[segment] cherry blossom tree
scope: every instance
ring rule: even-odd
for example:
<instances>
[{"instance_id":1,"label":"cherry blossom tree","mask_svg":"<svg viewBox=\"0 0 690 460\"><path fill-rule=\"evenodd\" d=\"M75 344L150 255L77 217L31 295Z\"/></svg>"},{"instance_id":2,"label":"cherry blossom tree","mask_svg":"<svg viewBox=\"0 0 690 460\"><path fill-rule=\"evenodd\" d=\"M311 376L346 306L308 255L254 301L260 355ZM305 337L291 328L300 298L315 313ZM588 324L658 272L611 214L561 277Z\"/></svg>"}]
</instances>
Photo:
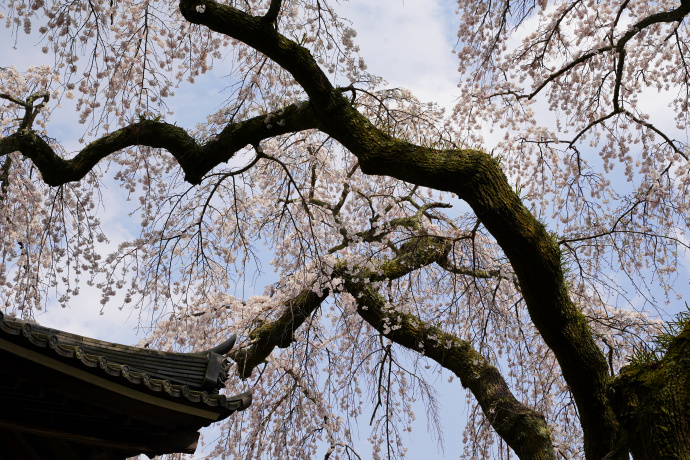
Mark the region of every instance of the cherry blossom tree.
<instances>
[{"instance_id":1,"label":"cherry blossom tree","mask_svg":"<svg viewBox=\"0 0 690 460\"><path fill-rule=\"evenodd\" d=\"M465 458L576 459L678 459L690 456L690 322L684 312L674 318L664 314L665 305L678 306L688 292L681 266L687 246L690 175L686 129L690 89L688 1L501 0L457 2L459 77L457 107L449 114L368 73L355 45L356 34L325 0L214 0L84 1L6 0L0 16L18 35L32 34L55 59L52 66L0 68L0 191L0 299L6 312L30 319L52 299L67 306L86 284L100 289L103 306L117 297L153 325L145 346L190 350L212 347L231 330L244 334L230 358L237 376L230 391L254 390L254 406L224 423L212 455L219 458L361 458L354 441L364 418L375 458L400 458L420 400L433 421L437 401L432 381L442 371L458 379L458 395L467 390L470 411L463 438ZM193 82L221 60L228 69L227 98L194 129L178 127L166 104L183 81ZM109 232L100 226L100 190L114 180L138 206L131 225L140 225L139 237L104 252ZM77 151L66 151L68 140L51 138L49 119L67 113L73 105L85 132ZM261 296L242 297L234 287L269 261L277 276ZM675 123L656 121L645 102L668 95ZM500 137L490 152L481 147Z\"/></svg>"}]
</instances>

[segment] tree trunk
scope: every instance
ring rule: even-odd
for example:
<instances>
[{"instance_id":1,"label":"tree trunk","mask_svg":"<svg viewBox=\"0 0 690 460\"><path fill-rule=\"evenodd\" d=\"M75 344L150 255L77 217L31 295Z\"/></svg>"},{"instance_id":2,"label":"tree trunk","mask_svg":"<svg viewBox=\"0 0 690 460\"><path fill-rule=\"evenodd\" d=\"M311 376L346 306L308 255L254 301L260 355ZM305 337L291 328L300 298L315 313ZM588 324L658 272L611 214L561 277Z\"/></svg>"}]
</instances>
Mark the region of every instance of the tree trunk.
<instances>
[{"instance_id":1,"label":"tree trunk","mask_svg":"<svg viewBox=\"0 0 690 460\"><path fill-rule=\"evenodd\" d=\"M671 343L665 356L660 360L655 360L645 363L639 363L625 367L610 389L611 402L626 432L628 445L635 460L690 459L690 323L684 329Z\"/></svg>"}]
</instances>

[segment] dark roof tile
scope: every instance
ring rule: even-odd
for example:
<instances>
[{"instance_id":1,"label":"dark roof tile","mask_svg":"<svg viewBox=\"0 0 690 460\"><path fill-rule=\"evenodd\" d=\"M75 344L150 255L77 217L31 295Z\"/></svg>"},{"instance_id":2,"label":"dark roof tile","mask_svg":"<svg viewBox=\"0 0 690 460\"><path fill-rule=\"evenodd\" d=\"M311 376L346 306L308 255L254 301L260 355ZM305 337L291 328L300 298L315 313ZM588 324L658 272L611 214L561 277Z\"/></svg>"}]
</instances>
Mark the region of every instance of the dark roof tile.
<instances>
[{"instance_id":1,"label":"dark roof tile","mask_svg":"<svg viewBox=\"0 0 690 460\"><path fill-rule=\"evenodd\" d=\"M136 387L140 391L156 394L165 394L188 403L197 404L222 412L224 417L235 411L246 409L251 403L251 391L230 397L217 393L223 387L228 376L226 358L215 351L228 352L234 343L234 336L215 348L204 352L190 353L165 352L101 341L49 328L7 316L0 312L0 336L20 345L69 362L71 366L88 370L110 380Z\"/></svg>"}]
</instances>

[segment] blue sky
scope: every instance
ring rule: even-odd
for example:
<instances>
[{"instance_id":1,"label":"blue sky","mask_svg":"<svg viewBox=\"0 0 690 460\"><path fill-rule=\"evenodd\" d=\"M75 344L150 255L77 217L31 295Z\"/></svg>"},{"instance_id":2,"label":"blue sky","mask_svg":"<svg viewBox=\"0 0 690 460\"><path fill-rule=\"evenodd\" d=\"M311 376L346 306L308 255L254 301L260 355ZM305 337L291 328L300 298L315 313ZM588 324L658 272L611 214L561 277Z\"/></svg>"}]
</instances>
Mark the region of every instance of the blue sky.
<instances>
[{"instance_id":1,"label":"blue sky","mask_svg":"<svg viewBox=\"0 0 690 460\"><path fill-rule=\"evenodd\" d=\"M457 17L454 12L455 2L450 0L353 0L341 3L331 2L340 15L350 20L358 35L356 40L370 72L386 79L391 87L406 87L423 101L436 102L448 109L452 107L459 80L457 58L452 52L456 42ZM107 308L104 315L100 315L99 294L85 287L82 294L74 299L69 312L54 306L37 319L44 325L120 343L134 343L142 336L135 333L136 317L128 309L118 310L116 297ZM221 92L227 83L217 78L224 73L220 69L198 78L195 85L184 84L168 102L175 115L168 119L187 129L204 120L206 115L212 113L224 98ZM437 379L445 441L445 458L457 458L462 448L460 439L465 409L465 393L457 379L449 385L447 372ZM114 248L119 242L136 237L136 217L129 218L127 214L132 208L123 198L125 194L114 185L104 192L103 226L109 229L110 243ZM36 39L20 34L17 48L3 47L0 66L13 65L18 68L42 62L50 64L50 57L40 53L40 46L34 46ZM409 447L408 458L444 458L426 432L424 408L420 407ZM78 148L76 141L82 134L83 126L77 124L77 117L64 108L53 120L49 128L50 134L64 143L69 151ZM655 115L671 120L663 98L656 97L644 98ZM361 420L362 450L367 443L368 413ZM5 27L0 29L0 43L15 43ZM207 431L207 439L213 439L212 431Z\"/></svg>"}]
</instances>

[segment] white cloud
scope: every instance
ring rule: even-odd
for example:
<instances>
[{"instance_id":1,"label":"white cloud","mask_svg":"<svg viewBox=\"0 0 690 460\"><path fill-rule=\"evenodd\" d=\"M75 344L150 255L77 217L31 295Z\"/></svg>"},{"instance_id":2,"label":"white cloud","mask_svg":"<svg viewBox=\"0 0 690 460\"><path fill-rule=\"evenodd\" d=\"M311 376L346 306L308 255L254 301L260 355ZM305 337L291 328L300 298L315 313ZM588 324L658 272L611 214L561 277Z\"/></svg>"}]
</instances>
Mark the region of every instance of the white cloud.
<instances>
[{"instance_id":1,"label":"white cloud","mask_svg":"<svg viewBox=\"0 0 690 460\"><path fill-rule=\"evenodd\" d=\"M383 77L388 82L390 87L403 87L409 89L423 102L436 102L445 107L451 107L459 78L457 70L457 56L452 53L455 42L456 32L453 28L450 19L454 17L451 2L440 0L380 0L375 2L367 1L352 1L334 6L340 16L352 21L352 26L357 32L356 42L360 47L360 53L364 58L370 73Z\"/></svg>"}]
</instances>

